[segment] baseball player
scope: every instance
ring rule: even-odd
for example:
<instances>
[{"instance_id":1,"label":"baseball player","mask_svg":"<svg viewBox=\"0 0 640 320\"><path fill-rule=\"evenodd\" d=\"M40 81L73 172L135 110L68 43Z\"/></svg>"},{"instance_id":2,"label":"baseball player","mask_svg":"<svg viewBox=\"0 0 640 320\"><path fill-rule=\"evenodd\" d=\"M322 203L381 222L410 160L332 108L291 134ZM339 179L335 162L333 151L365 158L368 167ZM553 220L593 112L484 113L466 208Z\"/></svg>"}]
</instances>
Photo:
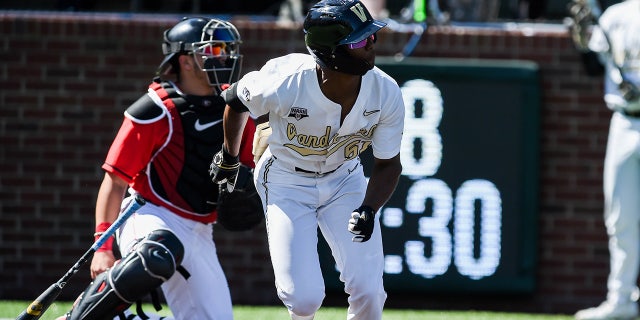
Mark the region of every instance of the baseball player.
<instances>
[{"instance_id":1,"label":"baseball player","mask_svg":"<svg viewBox=\"0 0 640 320\"><path fill-rule=\"evenodd\" d=\"M117 261L112 251L113 238L95 253L90 268L93 281L77 300L73 308L63 319L105 319L112 318L144 296L160 287L175 319L233 319L232 306L228 285L216 253L216 247L212 238L212 225L216 220L216 202L218 198L218 186L211 181L208 175L210 160L223 144L222 117L226 102L219 94L228 84L237 80L242 61L239 53L240 35L232 24L223 20L204 18L185 18L164 33L163 50L165 57L158 69L161 76L175 75L175 82L157 77L150 85L146 93L125 110L123 122L102 166L106 173L98 193L95 216L96 222L95 237L106 230L116 218L121 207L125 206L133 197L123 198L127 190L146 199L146 204L127 220L118 232L118 243L122 259ZM237 149L243 163L253 167L251 150L254 125L249 119Z\"/></svg>"},{"instance_id":2,"label":"baseball player","mask_svg":"<svg viewBox=\"0 0 640 320\"><path fill-rule=\"evenodd\" d=\"M640 17L640 0L628 0L609 7L603 12L588 41L574 31L574 39L577 48L581 50L587 72L592 75L604 75L604 99L608 108L612 110L604 167L604 219L609 238L610 272L607 283L608 292L606 300L598 306L577 312L574 318L584 320L607 319L635 319L638 315L638 289L636 285L640 263L640 103L637 87L640 83ZM579 7L581 1L574 1L573 12L577 13L590 8ZM574 21L578 26L582 21Z\"/></svg>"},{"instance_id":3,"label":"baseball player","mask_svg":"<svg viewBox=\"0 0 640 320\"><path fill-rule=\"evenodd\" d=\"M325 296L324 286L317 249L319 227L332 252L349 298L348 319L381 320L386 294L383 285L383 247L377 212L393 193L402 169L399 154L404 122L404 105L400 89L394 80L374 65L376 34L385 24L373 19L363 4L356 0L322 0L311 8L304 21L305 42L311 55L295 53L270 60L259 70L247 74L223 93L227 104L224 117L225 141L222 150L216 154L210 167L213 180L233 188L241 143L240 137L249 112L255 115L267 114L272 133L267 140L268 146L256 164L255 182L266 211L267 233L277 292L293 319L313 319ZM373 151L374 163L369 182L364 176L358 155L370 146Z\"/></svg>"}]
</instances>

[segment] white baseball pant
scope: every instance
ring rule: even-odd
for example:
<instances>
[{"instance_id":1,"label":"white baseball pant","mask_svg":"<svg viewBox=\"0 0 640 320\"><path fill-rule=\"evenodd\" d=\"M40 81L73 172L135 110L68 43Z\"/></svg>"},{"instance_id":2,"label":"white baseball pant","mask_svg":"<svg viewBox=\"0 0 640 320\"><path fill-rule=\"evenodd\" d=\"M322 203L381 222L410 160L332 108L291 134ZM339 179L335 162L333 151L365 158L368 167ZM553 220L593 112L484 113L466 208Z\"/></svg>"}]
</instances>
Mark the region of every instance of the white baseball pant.
<instances>
[{"instance_id":1,"label":"white baseball pant","mask_svg":"<svg viewBox=\"0 0 640 320\"><path fill-rule=\"evenodd\" d=\"M604 165L604 178L605 217L605 223L609 239L610 263L610 273L608 279L608 300L616 303L637 299L638 289L636 285L640 263L640 120L625 116L618 112L614 112L611 119L606 153Z\"/></svg>"},{"instance_id":2,"label":"white baseball pant","mask_svg":"<svg viewBox=\"0 0 640 320\"><path fill-rule=\"evenodd\" d=\"M364 243L351 242L353 235L347 229L349 219L352 212L361 205L367 185L362 167L357 159L345 163L334 172L321 176L297 172L291 167L273 157L268 149L260 160L254 177L258 191L266 208L266 223L270 252L278 295L290 312L292 319L311 319L320 307L325 296L325 289L317 249L319 227L332 252L341 280L345 285L349 305L347 319L376 320L381 318L386 295L383 285L384 258L380 225L378 219L371 239Z\"/></svg>"},{"instance_id":3,"label":"white baseball pant","mask_svg":"<svg viewBox=\"0 0 640 320\"><path fill-rule=\"evenodd\" d=\"M176 320L206 319L213 320L228 320L233 319L232 304L228 284L224 273L217 256L215 244L212 237L212 225L198 222L182 218L164 208L148 202L144 206L131 216L119 230L118 239L123 257L129 252L137 240L145 236L151 231L159 229L167 229L173 232L184 246L184 257L181 264L191 276L187 279L177 271L167 282L163 283L161 288L173 315Z\"/></svg>"}]
</instances>

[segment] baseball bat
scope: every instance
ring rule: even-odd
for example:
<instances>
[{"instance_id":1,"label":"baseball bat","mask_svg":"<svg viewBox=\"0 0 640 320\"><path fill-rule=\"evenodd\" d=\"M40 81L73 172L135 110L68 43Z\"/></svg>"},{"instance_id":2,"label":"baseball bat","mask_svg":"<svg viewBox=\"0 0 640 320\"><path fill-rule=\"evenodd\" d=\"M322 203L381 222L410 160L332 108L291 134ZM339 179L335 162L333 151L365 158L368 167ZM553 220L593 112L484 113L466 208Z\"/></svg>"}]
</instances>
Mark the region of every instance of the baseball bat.
<instances>
[{"instance_id":1,"label":"baseball bat","mask_svg":"<svg viewBox=\"0 0 640 320\"><path fill-rule=\"evenodd\" d=\"M414 32L407 43L405 45L401 52L397 55L397 59L401 60L411 55L415 49L421 38L423 33L427 28L427 23L423 21L420 25L415 27Z\"/></svg>"},{"instance_id":2,"label":"baseball bat","mask_svg":"<svg viewBox=\"0 0 640 320\"><path fill-rule=\"evenodd\" d=\"M141 207L145 204L145 200L137 194L129 205L125 209L114 222L94 243L70 269L66 273L66 274L37 297L15 320L34 320L39 319L56 299L69 279L78 272L78 271L98 249L107 241L124 222L128 218Z\"/></svg>"}]
</instances>

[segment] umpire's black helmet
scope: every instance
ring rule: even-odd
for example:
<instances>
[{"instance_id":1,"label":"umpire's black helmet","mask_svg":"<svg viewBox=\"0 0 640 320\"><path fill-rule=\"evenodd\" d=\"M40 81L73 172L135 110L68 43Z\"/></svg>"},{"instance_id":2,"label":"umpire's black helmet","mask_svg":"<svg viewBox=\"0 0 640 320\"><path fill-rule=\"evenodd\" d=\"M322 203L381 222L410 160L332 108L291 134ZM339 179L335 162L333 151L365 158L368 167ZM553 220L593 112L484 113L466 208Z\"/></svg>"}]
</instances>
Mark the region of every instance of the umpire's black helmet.
<instances>
[{"instance_id":1,"label":"umpire's black helmet","mask_svg":"<svg viewBox=\"0 0 640 320\"><path fill-rule=\"evenodd\" d=\"M321 66L347 73L361 75L373 67L364 61L356 60L350 56L342 46L359 42L366 39L384 27L386 23L373 19L364 4L357 0L322 0L313 6L309 11L305 19L303 26L305 34L305 42L309 51Z\"/></svg>"},{"instance_id":2,"label":"umpire's black helmet","mask_svg":"<svg viewBox=\"0 0 640 320\"><path fill-rule=\"evenodd\" d=\"M238 80L242 61L242 56L239 49L241 41L239 33L234 25L224 20L200 17L184 18L178 23L164 32L162 48L165 57L158 69L158 73L177 72L176 68L177 64L176 57L185 54L197 55L196 61L201 69L207 73L210 85L219 87L225 84L230 84Z\"/></svg>"}]
</instances>

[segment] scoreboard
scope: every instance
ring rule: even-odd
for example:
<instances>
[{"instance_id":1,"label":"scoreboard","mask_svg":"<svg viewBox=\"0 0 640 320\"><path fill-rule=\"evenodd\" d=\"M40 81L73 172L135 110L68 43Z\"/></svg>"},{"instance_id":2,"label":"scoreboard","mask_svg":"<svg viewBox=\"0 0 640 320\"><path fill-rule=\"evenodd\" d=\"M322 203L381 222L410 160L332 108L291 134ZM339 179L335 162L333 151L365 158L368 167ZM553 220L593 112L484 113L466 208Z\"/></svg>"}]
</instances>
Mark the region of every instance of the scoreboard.
<instances>
[{"instance_id":1,"label":"scoreboard","mask_svg":"<svg viewBox=\"0 0 640 320\"><path fill-rule=\"evenodd\" d=\"M385 257L384 279L386 291L521 293L533 292L535 284L538 177L540 90L539 70L535 63L527 61L465 60L410 58L398 62L390 58L377 58L376 65L395 79L401 89L406 110L405 125L401 149L403 171L397 188L390 200L379 212L382 229ZM319 245L322 267L328 290L343 290L335 265L325 242ZM367 176L371 166L371 154L369 150L361 156Z\"/></svg>"}]
</instances>

